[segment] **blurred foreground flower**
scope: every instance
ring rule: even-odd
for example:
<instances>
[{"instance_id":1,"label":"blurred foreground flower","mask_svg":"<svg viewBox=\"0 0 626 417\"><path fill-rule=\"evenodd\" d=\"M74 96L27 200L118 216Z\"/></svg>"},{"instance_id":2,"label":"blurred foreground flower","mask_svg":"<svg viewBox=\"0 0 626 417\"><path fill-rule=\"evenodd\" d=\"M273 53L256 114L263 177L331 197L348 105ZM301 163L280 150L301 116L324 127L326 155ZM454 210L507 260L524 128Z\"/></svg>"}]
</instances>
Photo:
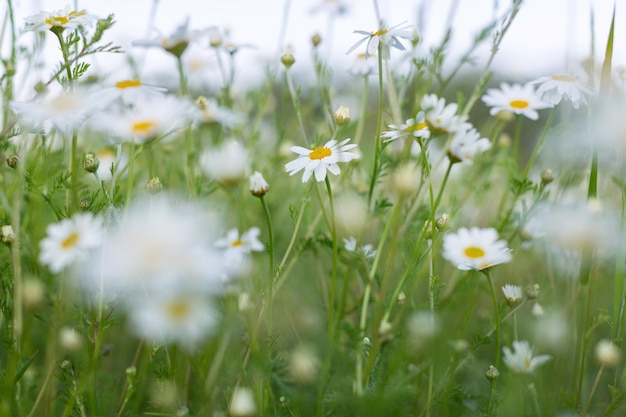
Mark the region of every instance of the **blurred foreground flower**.
<instances>
[{"instance_id":1,"label":"blurred foreground flower","mask_svg":"<svg viewBox=\"0 0 626 417\"><path fill-rule=\"evenodd\" d=\"M496 230L492 228L481 229L481 228L474 227L470 229L461 228L455 233L448 234L444 237L443 246L443 257L448 260L461 270L482 270L500 264L512 261L511 251L504 240L498 240L499 238Z\"/></svg>"},{"instance_id":2,"label":"blurred foreground flower","mask_svg":"<svg viewBox=\"0 0 626 417\"><path fill-rule=\"evenodd\" d=\"M559 104L563 98L570 100L574 108L578 109L581 103L586 106L587 102L586 96L591 96L595 94L594 90L582 81L578 80L576 76L569 74L554 74L551 76L542 77L530 83L532 85L538 85L536 93L544 102L549 103L554 106Z\"/></svg>"},{"instance_id":3,"label":"blurred foreground flower","mask_svg":"<svg viewBox=\"0 0 626 417\"><path fill-rule=\"evenodd\" d=\"M338 143L335 139L327 142L325 145L316 147L312 150L298 146L294 146L289 149L294 152L300 155L297 159L286 164L284 169L292 176L304 169L304 173L302 179L302 183L307 182L314 173L316 181L320 182L325 180L327 170L336 176L341 172L337 163L342 162L347 162L360 157L357 153L345 152L358 146L355 144L348 144L350 137Z\"/></svg>"},{"instance_id":4,"label":"blurred foreground flower","mask_svg":"<svg viewBox=\"0 0 626 417\"><path fill-rule=\"evenodd\" d=\"M103 231L101 219L94 216L90 213L77 214L69 219L65 219L58 223L49 225L47 229L47 236L39 243L41 251L39 258L40 263L48 266L53 273L57 273L65 268L86 257L88 251L96 248L102 243Z\"/></svg>"},{"instance_id":5,"label":"blurred foreground flower","mask_svg":"<svg viewBox=\"0 0 626 417\"><path fill-rule=\"evenodd\" d=\"M393 47L404 52L405 48L400 41L399 38L410 40L413 39L414 34L413 30L407 30L413 26L409 25L402 26L407 22L405 22L390 28L385 27L384 24L376 32L371 32L360 30L355 30L354 32L365 36L350 48L346 53L346 55L350 53L367 40L366 53L367 58L371 55L377 53L380 45L381 58L387 60L390 54L389 48Z\"/></svg>"},{"instance_id":6,"label":"blurred foreground flower","mask_svg":"<svg viewBox=\"0 0 626 417\"><path fill-rule=\"evenodd\" d=\"M218 148L207 149L200 157L200 165L207 175L225 185L234 184L244 179L249 171L250 159L248 149L237 140L232 139L224 143Z\"/></svg>"},{"instance_id":7,"label":"blurred foreground flower","mask_svg":"<svg viewBox=\"0 0 626 417\"><path fill-rule=\"evenodd\" d=\"M214 28L209 28L202 30L189 30L189 17L187 17L184 23L178 26L174 32L169 36L165 36L160 33L154 38L137 40L132 42L132 46L149 47L160 47L178 58L180 58L189 45L189 43L208 33L208 32Z\"/></svg>"},{"instance_id":8,"label":"blurred foreground flower","mask_svg":"<svg viewBox=\"0 0 626 417\"><path fill-rule=\"evenodd\" d=\"M428 94L423 97L421 101L420 106L425 115L425 117L428 127L433 135L438 135L450 133L465 129L471 128L470 124L466 122L468 116L457 116L458 104L454 103L446 104L445 98L440 98L434 94Z\"/></svg>"},{"instance_id":9,"label":"blurred foreground flower","mask_svg":"<svg viewBox=\"0 0 626 417\"><path fill-rule=\"evenodd\" d=\"M507 347L503 347L504 357L504 362L511 371L515 373L532 373L536 367L543 364L552 358L550 355L541 355L533 357L533 351L528 342L526 341L513 341L513 351Z\"/></svg>"},{"instance_id":10,"label":"blurred foreground flower","mask_svg":"<svg viewBox=\"0 0 626 417\"><path fill-rule=\"evenodd\" d=\"M528 84L523 85L502 83L500 89L490 88L482 98L483 102L488 106L491 107L490 114L495 115L502 111L509 111L518 115L522 115L533 120L538 120L538 115L537 110L552 107L551 105L542 101L537 95L532 85Z\"/></svg>"}]
</instances>

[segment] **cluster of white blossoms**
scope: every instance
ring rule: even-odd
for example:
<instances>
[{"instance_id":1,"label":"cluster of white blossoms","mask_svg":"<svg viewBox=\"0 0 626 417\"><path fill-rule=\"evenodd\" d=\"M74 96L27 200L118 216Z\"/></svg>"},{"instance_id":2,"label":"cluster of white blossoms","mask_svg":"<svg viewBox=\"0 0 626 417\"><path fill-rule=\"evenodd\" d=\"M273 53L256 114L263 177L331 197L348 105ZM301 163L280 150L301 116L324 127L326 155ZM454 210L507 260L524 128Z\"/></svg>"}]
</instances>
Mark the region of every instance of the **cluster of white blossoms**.
<instances>
[{"instance_id":1,"label":"cluster of white blossoms","mask_svg":"<svg viewBox=\"0 0 626 417\"><path fill-rule=\"evenodd\" d=\"M240 275L250 251L262 251L265 247L258 240L259 228L252 228L240 236L236 229L230 230L225 238L218 239L215 235L218 219L200 207L163 195L133 204L121 219L105 229L101 219L88 214L79 214L48 227L48 234L40 243L40 262L56 274L72 266L78 283L91 295L91 299L117 302L127 311L133 332L140 336L159 343L178 342L191 351L213 330L219 318L211 300L224 290L223 277Z\"/></svg>"}]
</instances>

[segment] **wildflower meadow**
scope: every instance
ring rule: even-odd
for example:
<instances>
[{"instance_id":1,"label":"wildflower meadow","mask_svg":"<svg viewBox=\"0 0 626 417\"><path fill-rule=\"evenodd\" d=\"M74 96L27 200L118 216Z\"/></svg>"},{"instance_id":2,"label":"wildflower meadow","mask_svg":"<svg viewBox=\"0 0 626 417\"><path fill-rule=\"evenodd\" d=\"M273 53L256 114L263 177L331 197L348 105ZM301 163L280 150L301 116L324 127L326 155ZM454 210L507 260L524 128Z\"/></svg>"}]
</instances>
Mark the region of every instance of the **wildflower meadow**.
<instances>
[{"instance_id":1,"label":"wildflower meadow","mask_svg":"<svg viewBox=\"0 0 626 417\"><path fill-rule=\"evenodd\" d=\"M525 6L524 0L494 1L487 25L477 27L467 49L456 55L454 24L442 20L446 36L434 43L425 38L417 21L387 21L376 1L310 0L310 15L325 15L329 23L303 48L291 49L289 39L278 39L279 52L257 65L265 75L257 82L239 83L248 68L238 59L257 46L245 27L224 28L208 14L179 21L174 31L153 30L122 48L110 35L116 24L114 1L109 16L94 14L86 0L17 19L22 1L7 0L1 25L0 227L0 417L273 416L450 416L626 416L626 370L623 353L626 258L626 97L614 50L619 19L591 19L592 47L560 62L569 63L535 79L508 74L491 65ZM378 23L347 28L334 19L356 8L371 8ZM326 52L334 37L351 38L353 46L341 52L354 63L347 69L336 64ZM138 57L147 51L157 52L169 72L156 78ZM192 52L206 59L216 77L203 75ZM114 59L123 63L109 70L101 63ZM53 65L41 58L52 53Z\"/></svg>"}]
</instances>

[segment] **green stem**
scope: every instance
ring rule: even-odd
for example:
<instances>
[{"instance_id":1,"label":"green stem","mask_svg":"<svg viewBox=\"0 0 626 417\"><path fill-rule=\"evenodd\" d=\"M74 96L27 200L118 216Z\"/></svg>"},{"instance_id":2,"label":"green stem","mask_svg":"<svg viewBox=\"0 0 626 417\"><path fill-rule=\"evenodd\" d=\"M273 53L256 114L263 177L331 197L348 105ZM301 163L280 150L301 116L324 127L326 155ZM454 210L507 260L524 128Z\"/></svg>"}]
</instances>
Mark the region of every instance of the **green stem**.
<instances>
[{"instance_id":1,"label":"green stem","mask_svg":"<svg viewBox=\"0 0 626 417\"><path fill-rule=\"evenodd\" d=\"M378 48L378 72L379 70L378 78L379 96L377 126L375 140L375 152L373 169L368 194L368 206L371 206L372 199L374 190L377 180L379 168L379 164L381 149L381 134L383 113L384 101L383 80L382 49L382 44L380 44Z\"/></svg>"},{"instance_id":2,"label":"green stem","mask_svg":"<svg viewBox=\"0 0 626 417\"><path fill-rule=\"evenodd\" d=\"M329 198L331 230L331 234L333 245L333 252L332 267L329 309L329 320L328 327L329 335L332 331L334 316L334 311L337 273L338 259L338 246L336 229L333 196L328 174L325 179L326 186Z\"/></svg>"},{"instance_id":3,"label":"green stem","mask_svg":"<svg viewBox=\"0 0 626 417\"><path fill-rule=\"evenodd\" d=\"M295 90L291 76L290 68L286 67L285 72L286 79L292 102L303 137L308 146L310 142L306 133L301 112L301 107L300 102Z\"/></svg>"},{"instance_id":4,"label":"green stem","mask_svg":"<svg viewBox=\"0 0 626 417\"><path fill-rule=\"evenodd\" d=\"M605 366L601 366L598 372L591 390L590 395L580 415L580 417L585 417L589 408L590 405L593 397L597 388Z\"/></svg>"},{"instance_id":5,"label":"green stem","mask_svg":"<svg viewBox=\"0 0 626 417\"><path fill-rule=\"evenodd\" d=\"M556 106L551 109L545 125L539 138L527 163L523 176L523 180L527 179L531 168L532 168L537 157L544 143L547 136L548 131L552 124L556 113Z\"/></svg>"},{"instance_id":6,"label":"green stem","mask_svg":"<svg viewBox=\"0 0 626 417\"><path fill-rule=\"evenodd\" d=\"M521 130L522 116L518 114L515 119L514 134L513 143L512 156L513 160L517 165L518 161L520 144Z\"/></svg>"},{"instance_id":7,"label":"green stem","mask_svg":"<svg viewBox=\"0 0 626 417\"><path fill-rule=\"evenodd\" d=\"M294 245L298 232L302 222L305 207L309 200L309 196L312 186L309 186L303 199L293 232L290 241L281 261L276 271L276 279L278 279L282 271L285 266L287 260Z\"/></svg>"},{"instance_id":8,"label":"green stem","mask_svg":"<svg viewBox=\"0 0 626 417\"><path fill-rule=\"evenodd\" d=\"M498 369L500 364L501 348L501 329L500 316L497 298L497 294L495 288L492 278L490 268L488 268L482 271L487 278L490 288L493 303L495 318L496 355L495 356L494 366Z\"/></svg>"},{"instance_id":9,"label":"green stem","mask_svg":"<svg viewBox=\"0 0 626 417\"><path fill-rule=\"evenodd\" d=\"M260 196L260 200L263 208L267 223L268 233L268 243L269 265L269 272L268 303L268 334L272 334L272 316L273 296L275 280L274 259L274 244L273 229L270 211L264 196Z\"/></svg>"}]
</instances>

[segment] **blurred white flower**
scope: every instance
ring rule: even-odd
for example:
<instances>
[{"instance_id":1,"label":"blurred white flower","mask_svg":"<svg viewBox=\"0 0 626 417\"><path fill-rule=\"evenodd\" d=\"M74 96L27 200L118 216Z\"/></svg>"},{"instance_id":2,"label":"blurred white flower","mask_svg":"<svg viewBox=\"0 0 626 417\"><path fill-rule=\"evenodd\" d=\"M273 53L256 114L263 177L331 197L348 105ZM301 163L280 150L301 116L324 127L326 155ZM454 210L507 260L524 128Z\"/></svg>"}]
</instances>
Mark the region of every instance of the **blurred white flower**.
<instances>
[{"instance_id":1,"label":"blurred white flower","mask_svg":"<svg viewBox=\"0 0 626 417\"><path fill-rule=\"evenodd\" d=\"M219 239L214 242L214 246L223 250L224 250L224 258L228 265L236 268L246 261L251 252L259 252L264 251L265 247L258 239L261 230L257 227L252 227L240 236L239 231L235 228L229 230L225 237Z\"/></svg>"},{"instance_id":2,"label":"blurred white flower","mask_svg":"<svg viewBox=\"0 0 626 417\"><path fill-rule=\"evenodd\" d=\"M355 30L354 32L365 36L351 47L345 54L349 54L367 40L366 51L366 56L368 59L370 55L377 53L380 45L380 50L381 58L385 60L389 59L390 52L389 51L390 47L393 47L404 52L405 48L398 38L412 40L414 36L413 30L407 30L413 25L405 25L406 21L388 29L383 23L377 31L373 32L359 30Z\"/></svg>"},{"instance_id":3,"label":"blurred white flower","mask_svg":"<svg viewBox=\"0 0 626 417\"><path fill-rule=\"evenodd\" d=\"M119 298L132 301L137 294L149 295L173 290L194 292L204 294L212 294L222 290L221 276L226 270L223 259L212 244L216 227L216 218L202 208L188 203L180 203L165 194L160 194L147 200L141 200L131 205L126 214L105 236L102 248L82 272L79 283L85 286L88 291L98 295L102 292L106 298Z\"/></svg>"},{"instance_id":4,"label":"blurred white flower","mask_svg":"<svg viewBox=\"0 0 626 417\"><path fill-rule=\"evenodd\" d=\"M68 4L64 9L48 12L43 11L38 14L26 17L26 24L25 31L44 32L56 28L75 30L80 26L87 27L97 20L97 17L88 13L84 10L77 11L71 9Z\"/></svg>"},{"instance_id":5,"label":"blurred white flower","mask_svg":"<svg viewBox=\"0 0 626 417\"><path fill-rule=\"evenodd\" d=\"M511 251L507 246L506 242L499 239L497 231L492 228L480 228L474 227L470 229L461 228L455 233L449 233L444 236L443 247L443 257L448 260L461 270L482 270L500 264L512 261Z\"/></svg>"},{"instance_id":6,"label":"blurred white flower","mask_svg":"<svg viewBox=\"0 0 626 417\"><path fill-rule=\"evenodd\" d=\"M502 291L506 300L509 305L515 305L522 301L523 295L521 287L514 285L507 284L502 287Z\"/></svg>"},{"instance_id":7,"label":"blurred white flower","mask_svg":"<svg viewBox=\"0 0 626 417\"><path fill-rule=\"evenodd\" d=\"M495 115L502 111L509 111L518 115L522 115L532 120L537 120L539 116L537 110L552 107L551 105L542 101L537 95L532 85L528 84L523 85L519 84L514 84L502 83L499 89L492 88L488 89L486 94L481 98L487 106L491 107L490 114Z\"/></svg>"},{"instance_id":8,"label":"blurred white flower","mask_svg":"<svg viewBox=\"0 0 626 417\"><path fill-rule=\"evenodd\" d=\"M423 97L420 104L421 110L424 112L426 121L430 130L433 135L451 133L463 129L467 130L472 127L466 121L468 116L457 116L458 106L456 103L446 104L445 98L440 98L434 94L428 94Z\"/></svg>"},{"instance_id":9,"label":"blurred white flower","mask_svg":"<svg viewBox=\"0 0 626 417\"><path fill-rule=\"evenodd\" d=\"M136 40L132 42L132 46L149 47L159 47L172 54L177 57L181 57L183 53L187 48L190 42L197 40L202 36L207 34L212 28L209 28L201 30L191 30L189 27L189 17L187 17L184 23L178 26L174 32L169 36L165 36L159 32L156 37L149 39Z\"/></svg>"},{"instance_id":10,"label":"blurred white flower","mask_svg":"<svg viewBox=\"0 0 626 417\"><path fill-rule=\"evenodd\" d=\"M206 150L200 157L200 165L209 177L213 178L221 183L228 184L236 183L246 178L249 171L250 159L247 148L237 140L229 140L218 148Z\"/></svg>"},{"instance_id":11,"label":"blurred white flower","mask_svg":"<svg viewBox=\"0 0 626 417\"><path fill-rule=\"evenodd\" d=\"M466 164L471 165L476 154L483 153L491 148L491 142L486 138L482 137L475 128L471 127L470 129L457 130L449 143L448 152L448 156L452 162L462 162Z\"/></svg>"},{"instance_id":12,"label":"blurred white flower","mask_svg":"<svg viewBox=\"0 0 626 417\"><path fill-rule=\"evenodd\" d=\"M112 172L117 173L123 170L128 163L128 157L122 152L119 156L116 150L109 147L99 149L95 154L100 163L96 172L99 180L102 181L110 181L112 178Z\"/></svg>"},{"instance_id":13,"label":"blurred white flower","mask_svg":"<svg viewBox=\"0 0 626 417\"><path fill-rule=\"evenodd\" d=\"M93 94L94 99L103 101L108 104L119 100L122 104L132 104L144 100L157 99L163 96L167 91L165 88L144 84L140 79L127 79L117 81L113 84L105 87Z\"/></svg>"},{"instance_id":14,"label":"blurred white flower","mask_svg":"<svg viewBox=\"0 0 626 417\"><path fill-rule=\"evenodd\" d=\"M595 347L595 352L596 358L601 365L607 367L613 367L619 364L621 357L621 351L619 347L614 344L611 340L603 339L598 342Z\"/></svg>"},{"instance_id":15,"label":"blurred white flower","mask_svg":"<svg viewBox=\"0 0 626 417\"><path fill-rule=\"evenodd\" d=\"M357 239L351 236L343 239L345 249L350 252L355 252L360 253L367 259L373 259L376 255L376 251L371 244L367 244L357 247Z\"/></svg>"},{"instance_id":16,"label":"blurred white flower","mask_svg":"<svg viewBox=\"0 0 626 417\"><path fill-rule=\"evenodd\" d=\"M392 141L401 138L421 138L428 139L432 135L429 129L429 125L426 120L424 112L420 111L414 119L409 119L403 124L397 125L393 124L389 125L390 131L382 132L381 137L385 138L384 142Z\"/></svg>"},{"instance_id":17,"label":"blurred white flower","mask_svg":"<svg viewBox=\"0 0 626 417\"><path fill-rule=\"evenodd\" d=\"M543 364L552 358L550 355L541 355L533 357L533 351L527 341L513 341L513 351L508 347L503 347L504 357L504 362L511 371L515 373L532 373L536 367Z\"/></svg>"},{"instance_id":18,"label":"blurred white flower","mask_svg":"<svg viewBox=\"0 0 626 417\"><path fill-rule=\"evenodd\" d=\"M178 343L191 352L215 327L218 315L210 300L204 294L187 291L169 290L152 292L148 294L138 294L132 301L127 303L130 321L134 333L155 343Z\"/></svg>"},{"instance_id":19,"label":"blurred white flower","mask_svg":"<svg viewBox=\"0 0 626 417\"><path fill-rule=\"evenodd\" d=\"M218 123L226 127L231 128L241 123L245 120L242 115L231 110L220 106L215 99L208 99L204 97L199 97L196 101L196 105L200 111L199 116L199 122L204 123Z\"/></svg>"},{"instance_id":20,"label":"blurred white flower","mask_svg":"<svg viewBox=\"0 0 626 417\"><path fill-rule=\"evenodd\" d=\"M102 243L103 233L102 221L99 217L95 217L90 213L82 213L74 215L73 218L65 219L58 223L52 224L47 227L47 236L39 243L40 249L39 262L44 265L47 265L53 273L57 273L78 261L86 258L88 252L96 248Z\"/></svg>"},{"instance_id":21,"label":"blurred white flower","mask_svg":"<svg viewBox=\"0 0 626 417\"><path fill-rule=\"evenodd\" d=\"M164 96L150 99L144 98L135 102L131 109L119 109L101 113L92 118L90 125L93 129L109 133L120 142L131 142L137 144L147 143L159 137L165 137L175 131L182 128L189 123L197 119L198 115L197 111L192 104L184 100L171 96Z\"/></svg>"},{"instance_id":22,"label":"blurred white flower","mask_svg":"<svg viewBox=\"0 0 626 417\"><path fill-rule=\"evenodd\" d=\"M266 181L261 173L256 171L249 177L250 185L249 189L253 196L260 197L265 195L269 190L269 185Z\"/></svg>"},{"instance_id":23,"label":"blurred white flower","mask_svg":"<svg viewBox=\"0 0 626 417\"><path fill-rule=\"evenodd\" d=\"M360 53L355 56L355 59L349 71L352 75L366 77L372 74L376 74L378 70L376 56L376 54L370 54L369 57L367 53ZM368 57L375 58L373 59L368 59Z\"/></svg>"},{"instance_id":24,"label":"blurred white flower","mask_svg":"<svg viewBox=\"0 0 626 417\"><path fill-rule=\"evenodd\" d=\"M569 74L554 74L551 76L542 77L530 83L532 85L538 85L536 93L544 102L549 103L554 106L559 104L563 98L570 100L574 108L578 109L581 104L586 105L587 101L586 96L591 96L595 94L594 90L585 83L579 80L575 75Z\"/></svg>"},{"instance_id":25,"label":"blurred white flower","mask_svg":"<svg viewBox=\"0 0 626 417\"><path fill-rule=\"evenodd\" d=\"M257 414L257 408L253 392L250 388L242 387L236 387L233 391L229 408L229 414L234 417L251 417Z\"/></svg>"},{"instance_id":26,"label":"blurred white flower","mask_svg":"<svg viewBox=\"0 0 626 417\"><path fill-rule=\"evenodd\" d=\"M325 145L316 147L313 150L297 146L290 147L291 151L301 155L295 160L290 162L285 165L285 170L292 176L304 169L302 180L303 184L308 181L314 173L316 181L321 182L325 180L327 171L335 175L340 174L339 162L347 162L360 157L357 153L345 152L358 146L355 144L348 144L350 137L340 142L333 140L328 141Z\"/></svg>"},{"instance_id":27,"label":"blurred white flower","mask_svg":"<svg viewBox=\"0 0 626 417\"><path fill-rule=\"evenodd\" d=\"M103 104L81 89L74 89L71 91L64 91L56 95L49 96L37 101L21 102L11 102L11 107L16 114L19 120L28 127L38 130L43 130L47 133L54 130L64 134L70 134L77 131L88 117L101 107Z\"/></svg>"}]
</instances>

